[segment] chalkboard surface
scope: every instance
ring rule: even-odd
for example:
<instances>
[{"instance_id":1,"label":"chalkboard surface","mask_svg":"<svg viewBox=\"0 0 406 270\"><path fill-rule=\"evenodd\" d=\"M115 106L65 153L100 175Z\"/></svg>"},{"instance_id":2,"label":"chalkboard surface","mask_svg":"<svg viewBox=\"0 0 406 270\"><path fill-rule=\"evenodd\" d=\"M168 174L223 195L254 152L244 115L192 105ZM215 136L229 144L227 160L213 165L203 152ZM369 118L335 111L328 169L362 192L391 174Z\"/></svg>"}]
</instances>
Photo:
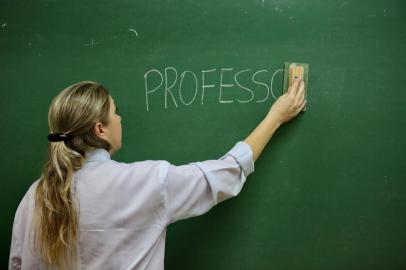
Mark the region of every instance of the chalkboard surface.
<instances>
[{"instance_id":1,"label":"chalkboard surface","mask_svg":"<svg viewBox=\"0 0 406 270\"><path fill-rule=\"evenodd\" d=\"M123 149L113 158L126 162L150 159L164 159L176 164L219 158L239 140L243 140L262 118L282 91L284 62L308 63L310 68L307 111L296 120L282 127L268 145L239 196L216 207L206 215L176 223L168 227L165 269L406 269L406 102L406 2L402 0L370 1L295 0L279 1L256 0L198 1L173 0L123 1L19 1L3 0L0 4L0 112L1 134L0 177L2 181L0 237L1 266L7 264L12 224L15 211L24 193L38 176L46 156L47 112L51 99L65 86L84 80L97 80L109 88L123 118Z\"/></svg>"}]
</instances>

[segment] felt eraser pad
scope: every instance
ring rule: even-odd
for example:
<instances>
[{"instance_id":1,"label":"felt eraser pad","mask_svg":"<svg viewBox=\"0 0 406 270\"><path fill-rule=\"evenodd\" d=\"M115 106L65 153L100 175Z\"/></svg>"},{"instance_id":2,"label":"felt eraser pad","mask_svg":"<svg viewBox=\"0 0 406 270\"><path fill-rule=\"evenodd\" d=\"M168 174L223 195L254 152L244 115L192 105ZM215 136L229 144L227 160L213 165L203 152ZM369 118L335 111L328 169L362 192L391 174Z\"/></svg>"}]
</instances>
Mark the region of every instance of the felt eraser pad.
<instances>
[{"instance_id":1,"label":"felt eraser pad","mask_svg":"<svg viewBox=\"0 0 406 270\"><path fill-rule=\"evenodd\" d=\"M293 83L295 77L297 77L303 80L305 84L305 98L307 101L308 87L308 77L309 65L305 63L304 63L285 62L284 78L284 82L283 91L285 93ZM307 106L307 104L306 107L302 110L305 111Z\"/></svg>"}]
</instances>

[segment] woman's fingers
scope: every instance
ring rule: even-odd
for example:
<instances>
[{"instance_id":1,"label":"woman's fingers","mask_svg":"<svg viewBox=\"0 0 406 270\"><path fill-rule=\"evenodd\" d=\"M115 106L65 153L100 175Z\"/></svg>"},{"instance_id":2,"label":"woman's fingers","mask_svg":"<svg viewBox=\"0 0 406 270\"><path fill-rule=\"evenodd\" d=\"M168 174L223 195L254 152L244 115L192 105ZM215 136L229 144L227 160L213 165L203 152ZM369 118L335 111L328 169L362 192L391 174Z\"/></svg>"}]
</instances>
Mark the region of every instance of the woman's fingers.
<instances>
[{"instance_id":1,"label":"woman's fingers","mask_svg":"<svg viewBox=\"0 0 406 270\"><path fill-rule=\"evenodd\" d=\"M297 103L301 105L303 102L305 98L305 93L301 93L303 94L298 95L297 99Z\"/></svg>"},{"instance_id":2,"label":"woman's fingers","mask_svg":"<svg viewBox=\"0 0 406 270\"><path fill-rule=\"evenodd\" d=\"M301 79L298 87L298 95L300 95L305 92L305 82L302 80Z\"/></svg>"},{"instance_id":3,"label":"woman's fingers","mask_svg":"<svg viewBox=\"0 0 406 270\"><path fill-rule=\"evenodd\" d=\"M293 82L293 83L289 89L288 88L288 93L293 96L296 96L298 91L298 87L301 80L297 77L296 77Z\"/></svg>"},{"instance_id":4,"label":"woman's fingers","mask_svg":"<svg viewBox=\"0 0 406 270\"><path fill-rule=\"evenodd\" d=\"M300 108L299 112L304 110L305 106L306 108L307 100L304 100L301 105Z\"/></svg>"},{"instance_id":5,"label":"woman's fingers","mask_svg":"<svg viewBox=\"0 0 406 270\"><path fill-rule=\"evenodd\" d=\"M304 81L301 81L298 88L300 89L298 89L297 98L300 102L301 101L304 99L305 93L305 85Z\"/></svg>"}]
</instances>

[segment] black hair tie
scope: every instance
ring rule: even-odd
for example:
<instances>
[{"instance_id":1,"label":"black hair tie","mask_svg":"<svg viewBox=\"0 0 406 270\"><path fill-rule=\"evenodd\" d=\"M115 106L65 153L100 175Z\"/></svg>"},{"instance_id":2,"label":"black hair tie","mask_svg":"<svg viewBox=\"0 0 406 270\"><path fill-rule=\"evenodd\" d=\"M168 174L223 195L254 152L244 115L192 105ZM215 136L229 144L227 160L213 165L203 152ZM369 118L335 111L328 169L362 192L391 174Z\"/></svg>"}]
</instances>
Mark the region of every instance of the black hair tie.
<instances>
[{"instance_id":1,"label":"black hair tie","mask_svg":"<svg viewBox=\"0 0 406 270\"><path fill-rule=\"evenodd\" d=\"M74 137L69 133L52 133L48 135L48 141L53 142L58 142L62 141L67 142L65 141L69 141Z\"/></svg>"}]
</instances>

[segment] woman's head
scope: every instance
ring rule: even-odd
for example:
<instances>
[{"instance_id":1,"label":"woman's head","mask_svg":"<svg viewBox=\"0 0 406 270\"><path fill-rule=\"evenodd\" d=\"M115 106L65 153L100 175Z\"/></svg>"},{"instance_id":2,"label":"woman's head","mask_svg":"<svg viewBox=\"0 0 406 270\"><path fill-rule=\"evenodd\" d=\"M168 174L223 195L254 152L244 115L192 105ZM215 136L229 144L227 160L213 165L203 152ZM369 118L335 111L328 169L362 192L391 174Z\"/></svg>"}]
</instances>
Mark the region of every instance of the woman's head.
<instances>
[{"instance_id":1,"label":"woman's head","mask_svg":"<svg viewBox=\"0 0 406 270\"><path fill-rule=\"evenodd\" d=\"M104 148L112 154L121 147L121 118L116 113L116 107L106 88L96 82L85 81L70 86L65 89L54 98L49 109L48 120L51 133L69 133L73 139L64 142L68 147L84 156L86 152L95 148Z\"/></svg>"},{"instance_id":2,"label":"woman's head","mask_svg":"<svg viewBox=\"0 0 406 270\"><path fill-rule=\"evenodd\" d=\"M54 98L49 109L48 120L51 134L65 134L65 140L51 140L49 144L49 157L43 168L41 178L36 189L35 200L35 213L34 217L35 233L34 243L35 251L47 265L55 265L61 269L74 269L78 232L78 219L75 201L71 191L74 172L82 167L87 152L97 148L104 148L112 154L121 147L121 118L116 112L116 107L106 88L94 82L81 82L66 88Z\"/></svg>"}]
</instances>

